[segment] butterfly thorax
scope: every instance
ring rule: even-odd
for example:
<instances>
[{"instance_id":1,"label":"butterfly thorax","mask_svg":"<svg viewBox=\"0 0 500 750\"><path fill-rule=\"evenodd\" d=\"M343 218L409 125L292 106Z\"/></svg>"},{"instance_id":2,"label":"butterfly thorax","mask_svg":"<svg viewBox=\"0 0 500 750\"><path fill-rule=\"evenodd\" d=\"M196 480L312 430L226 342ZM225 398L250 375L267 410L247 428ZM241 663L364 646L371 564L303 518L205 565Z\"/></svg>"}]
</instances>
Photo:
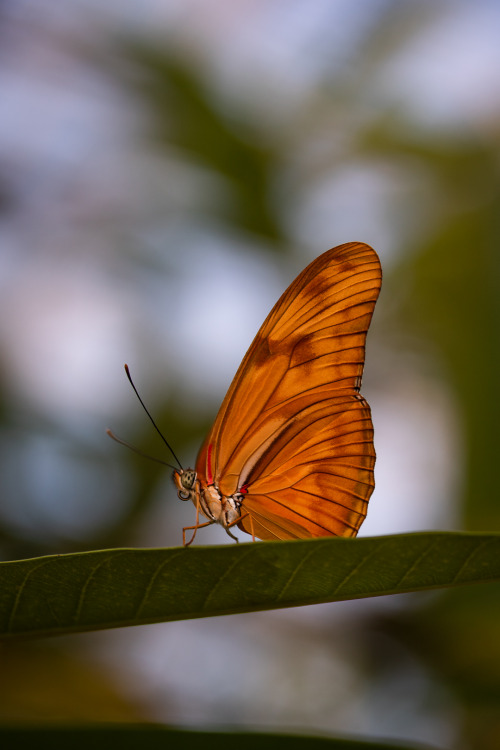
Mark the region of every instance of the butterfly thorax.
<instances>
[{"instance_id":1,"label":"butterfly thorax","mask_svg":"<svg viewBox=\"0 0 500 750\"><path fill-rule=\"evenodd\" d=\"M178 491L178 495L181 500L191 500L197 509L201 511L205 517L214 523L218 523L227 529L238 521L241 516L241 504L244 496L240 493L229 496L223 495L215 483L203 485L198 478L196 472L192 469L180 470L174 470L173 479Z\"/></svg>"}]
</instances>

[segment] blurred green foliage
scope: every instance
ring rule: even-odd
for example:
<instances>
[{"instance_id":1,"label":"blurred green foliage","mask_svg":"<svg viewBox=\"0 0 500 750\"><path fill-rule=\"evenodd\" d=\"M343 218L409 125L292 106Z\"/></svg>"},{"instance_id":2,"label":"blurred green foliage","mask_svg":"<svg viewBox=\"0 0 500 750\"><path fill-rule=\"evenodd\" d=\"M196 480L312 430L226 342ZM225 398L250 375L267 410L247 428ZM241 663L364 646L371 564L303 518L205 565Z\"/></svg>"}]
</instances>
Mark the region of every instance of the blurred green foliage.
<instances>
[{"instance_id":1,"label":"blurred green foliage","mask_svg":"<svg viewBox=\"0 0 500 750\"><path fill-rule=\"evenodd\" d=\"M151 114L152 136L163 147L178 149L182 158L210 171L225 182L224 199L219 202L216 209L212 203L212 219L216 219L239 232L248 232L273 242L283 240L282 228L276 213L273 197L273 182L280 163L279 146L268 138L264 129L253 128L241 118L235 119L238 113L217 98L200 75L200 71L190 62L148 45L131 44L127 50L140 72L134 81Z\"/></svg>"}]
</instances>

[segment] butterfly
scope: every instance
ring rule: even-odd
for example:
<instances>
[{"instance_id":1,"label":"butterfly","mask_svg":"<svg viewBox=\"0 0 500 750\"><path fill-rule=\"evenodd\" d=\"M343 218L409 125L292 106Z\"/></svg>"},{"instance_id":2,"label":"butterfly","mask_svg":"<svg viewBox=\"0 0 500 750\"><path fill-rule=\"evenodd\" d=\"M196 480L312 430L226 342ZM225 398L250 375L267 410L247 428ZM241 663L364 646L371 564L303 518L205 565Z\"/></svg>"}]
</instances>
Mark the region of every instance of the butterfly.
<instances>
[{"instance_id":1,"label":"butterfly","mask_svg":"<svg viewBox=\"0 0 500 750\"><path fill-rule=\"evenodd\" d=\"M326 251L305 268L282 295L262 325L236 373L212 427L200 449L194 469L174 469L173 479L181 500L191 500L196 508L196 524L183 529L184 546L191 544L198 529L218 522L236 542L231 530L234 526L260 540L284 540L330 536L355 537L366 515L368 502L374 488L375 455L370 407L360 393L366 337L381 284L382 274L378 255L364 243L347 243ZM188 543L185 536L187 530L194 531ZM200 514L208 520L200 524Z\"/></svg>"}]
</instances>

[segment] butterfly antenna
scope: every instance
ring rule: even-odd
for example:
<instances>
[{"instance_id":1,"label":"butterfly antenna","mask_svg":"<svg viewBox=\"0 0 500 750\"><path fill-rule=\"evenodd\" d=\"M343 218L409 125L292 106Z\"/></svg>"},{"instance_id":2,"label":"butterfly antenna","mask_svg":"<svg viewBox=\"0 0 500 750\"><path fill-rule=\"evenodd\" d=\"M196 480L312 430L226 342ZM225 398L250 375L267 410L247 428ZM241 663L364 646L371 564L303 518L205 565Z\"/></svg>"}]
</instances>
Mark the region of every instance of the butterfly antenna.
<instances>
[{"instance_id":1,"label":"butterfly antenna","mask_svg":"<svg viewBox=\"0 0 500 750\"><path fill-rule=\"evenodd\" d=\"M150 420L153 426L168 449L174 458L178 465L181 470L183 468L180 462L172 448L158 427L149 411L145 405L133 381L127 363L124 366L127 377L139 401Z\"/></svg>"},{"instance_id":2,"label":"butterfly antenna","mask_svg":"<svg viewBox=\"0 0 500 750\"><path fill-rule=\"evenodd\" d=\"M107 429L106 432L108 436L121 445L126 447L131 450L135 453L141 456L150 460L168 467L175 470L177 468L163 460L149 455L143 452L131 444L125 441L118 437L109 429Z\"/></svg>"}]
</instances>

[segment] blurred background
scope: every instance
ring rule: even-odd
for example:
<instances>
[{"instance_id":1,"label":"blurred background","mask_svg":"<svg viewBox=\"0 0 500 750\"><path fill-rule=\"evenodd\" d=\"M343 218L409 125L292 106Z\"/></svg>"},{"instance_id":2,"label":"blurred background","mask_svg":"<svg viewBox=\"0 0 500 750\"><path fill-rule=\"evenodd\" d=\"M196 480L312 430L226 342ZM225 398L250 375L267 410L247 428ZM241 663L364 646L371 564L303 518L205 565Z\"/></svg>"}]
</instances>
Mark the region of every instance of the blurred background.
<instances>
[{"instance_id":1,"label":"blurred background","mask_svg":"<svg viewBox=\"0 0 500 750\"><path fill-rule=\"evenodd\" d=\"M385 281L369 335L363 392L372 406L377 451L376 486L362 536L432 529L500 531L500 504L494 478L498 461L500 407L496 389L500 364L500 204L499 175L500 93L500 4L494 0L337 0L240 0L150 0L101 3L96 0L2 0L0 14L0 553L2 560L115 546L176 546L182 542L182 527L194 522L194 507L178 501L168 471L131 453L105 437L107 427L151 455L169 459L126 381L122 363L128 362L138 388L184 465L190 466L247 346L278 296L308 262L328 248L347 241L366 241L380 253ZM188 727L232 727L397 738L462 749L500 747L500 588L491 586L145 627L1 647L0 718L3 722L153 721ZM200 531L197 544L227 543L221 528Z\"/></svg>"}]
</instances>

